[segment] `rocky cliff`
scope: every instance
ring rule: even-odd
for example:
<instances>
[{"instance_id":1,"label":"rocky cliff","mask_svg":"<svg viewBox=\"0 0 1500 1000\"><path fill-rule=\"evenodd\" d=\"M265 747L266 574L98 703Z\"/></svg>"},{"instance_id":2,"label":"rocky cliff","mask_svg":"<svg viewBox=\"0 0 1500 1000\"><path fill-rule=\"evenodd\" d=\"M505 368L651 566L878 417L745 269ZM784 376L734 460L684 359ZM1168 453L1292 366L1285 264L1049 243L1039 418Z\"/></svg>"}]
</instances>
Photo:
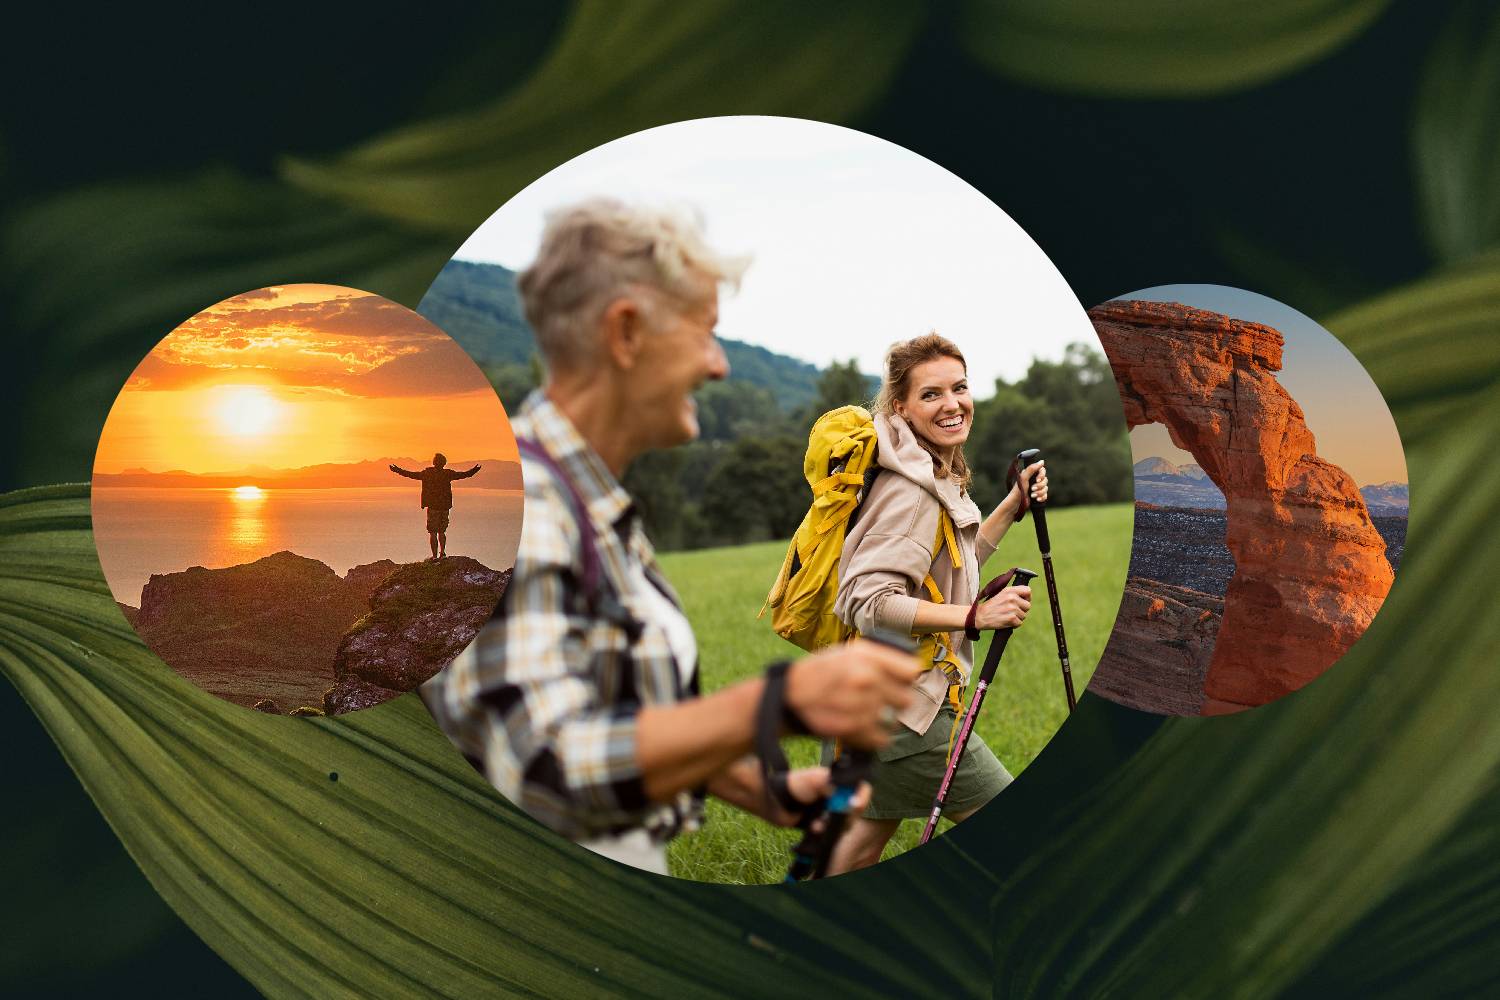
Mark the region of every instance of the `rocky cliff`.
<instances>
[{"instance_id":1,"label":"rocky cliff","mask_svg":"<svg viewBox=\"0 0 1500 1000\"><path fill-rule=\"evenodd\" d=\"M192 568L182 572L151 576L144 588L134 627L149 647L171 667L205 689L248 707L265 697L287 706L320 703L322 691L333 681L331 665L341 634L368 608L362 594L324 563L285 550L246 564L220 569Z\"/></svg>"},{"instance_id":2,"label":"rocky cliff","mask_svg":"<svg viewBox=\"0 0 1500 1000\"><path fill-rule=\"evenodd\" d=\"M437 672L468 645L491 614L510 579L510 570L496 572L469 557L452 557L436 562L409 564L386 576L369 596L369 611L352 624L342 637L333 659L334 686L325 693L322 703L327 714L336 714L374 705L414 688Z\"/></svg>"},{"instance_id":3,"label":"rocky cliff","mask_svg":"<svg viewBox=\"0 0 1500 1000\"><path fill-rule=\"evenodd\" d=\"M221 569L192 568L182 572L152 576L143 590L140 610L122 608L148 646L176 671L219 697L276 714L326 705L325 694L347 677L370 673L383 685L378 697L368 691L358 704L346 697L329 714L375 703L414 687L459 651L490 612L508 577L465 557L402 566L388 560L352 567L343 578L323 563L285 550L247 564ZM405 628L430 637L423 641L405 638ZM376 661L386 664L383 674L361 665ZM481 592L487 602L482 616L477 612ZM394 643L382 660L380 642ZM473 622L464 639L461 626Z\"/></svg>"},{"instance_id":4,"label":"rocky cliff","mask_svg":"<svg viewBox=\"0 0 1500 1000\"><path fill-rule=\"evenodd\" d=\"M1196 715L1202 712L1205 700L1204 687L1225 602L1202 592L1132 576L1127 582L1119 613L1102 658L1089 684L1089 690L1130 707L1159 714Z\"/></svg>"},{"instance_id":5,"label":"rocky cliff","mask_svg":"<svg viewBox=\"0 0 1500 1000\"><path fill-rule=\"evenodd\" d=\"M1369 625L1394 580L1384 546L1353 480L1339 468L1319 458L1302 410L1274 377L1282 363L1282 335L1270 327L1174 303L1116 301L1089 311L1117 379L1129 425L1163 423L1175 445L1190 453L1226 498L1226 544L1237 565L1225 596L1223 619L1205 681L1202 712L1212 714L1262 704L1303 686L1334 662Z\"/></svg>"},{"instance_id":6,"label":"rocky cliff","mask_svg":"<svg viewBox=\"0 0 1500 1000\"><path fill-rule=\"evenodd\" d=\"M383 581L400 568L400 564L388 559L383 559L373 563L356 566L348 570L344 577L345 590L358 600L361 606L367 608L373 593Z\"/></svg>"}]
</instances>

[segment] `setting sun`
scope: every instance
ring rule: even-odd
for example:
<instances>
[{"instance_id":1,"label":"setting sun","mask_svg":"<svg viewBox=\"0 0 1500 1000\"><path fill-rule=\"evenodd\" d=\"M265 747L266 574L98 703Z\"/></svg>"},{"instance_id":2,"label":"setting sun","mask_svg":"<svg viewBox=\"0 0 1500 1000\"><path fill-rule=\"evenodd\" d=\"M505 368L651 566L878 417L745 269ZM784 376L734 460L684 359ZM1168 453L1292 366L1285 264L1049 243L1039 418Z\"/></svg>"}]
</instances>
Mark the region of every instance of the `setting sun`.
<instances>
[{"instance_id":1,"label":"setting sun","mask_svg":"<svg viewBox=\"0 0 1500 1000\"><path fill-rule=\"evenodd\" d=\"M265 389L251 386L226 387L218 393L220 401L217 407L217 414L224 428L234 435L249 436L263 433L276 423L281 406Z\"/></svg>"},{"instance_id":2,"label":"setting sun","mask_svg":"<svg viewBox=\"0 0 1500 1000\"><path fill-rule=\"evenodd\" d=\"M135 369L112 409L96 455L95 472L108 476L134 470L229 476L219 487L231 491L242 484L277 485L261 478L267 471L350 464L382 458L429 455L442 448L448 455L515 461L501 408L482 372L455 342L416 314L376 296L333 287L308 285L266 289L225 300L178 325Z\"/></svg>"},{"instance_id":3,"label":"setting sun","mask_svg":"<svg viewBox=\"0 0 1500 1000\"><path fill-rule=\"evenodd\" d=\"M233 493L236 499L241 500L252 500L264 498L264 491L260 487L253 485L243 485L234 489Z\"/></svg>"}]
</instances>

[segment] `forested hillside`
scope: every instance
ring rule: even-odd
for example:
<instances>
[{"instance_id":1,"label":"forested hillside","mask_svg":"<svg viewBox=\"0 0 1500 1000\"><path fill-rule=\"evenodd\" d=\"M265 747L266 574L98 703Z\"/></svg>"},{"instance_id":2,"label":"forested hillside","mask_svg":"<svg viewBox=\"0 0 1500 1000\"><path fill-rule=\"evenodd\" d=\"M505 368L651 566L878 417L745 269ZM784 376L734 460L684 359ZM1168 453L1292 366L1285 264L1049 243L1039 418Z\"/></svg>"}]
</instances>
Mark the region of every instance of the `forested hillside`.
<instances>
[{"instance_id":1,"label":"forested hillside","mask_svg":"<svg viewBox=\"0 0 1500 1000\"><path fill-rule=\"evenodd\" d=\"M531 333L523 315L516 290L516 273L500 265L453 259L444 267L418 306L418 311L454 338L485 369L507 407L514 405L537 380L532 358L535 353ZM731 367L731 380L768 389L780 407L790 409L803 405L815 396L820 372L816 366L739 340L721 339Z\"/></svg>"},{"instance_id":2,"label":"forested hillside","mask_svg":"<svg viewBox=\"0 0 1500 1000\"><path fill-rule=\"evenodd\" d=\"M640 504L651 538L664 550L725 545L790 537L812 499L801 467L809 428L819 414L848 403L868 404L878 387L878 378L860 372L854 360L823 368L740 341L723 340L732 371L728 381L705 384L698 392L700 439L686 446L643 456L629 470L624 483ZM1131 454L1119 400L1108 364L1098 350L1076 343L1059 362L1035 360L1022 380L973 386L977 398L973 432L965 451L975 475L970 493L985 511L1002 499L1008 463L1022 448L1041 448L1048 463L1054 506L1131 500ZM453 260L442 270L417 309L452 336L480 363L506 407L513 410L540 379L540 367L516 296L515 273L499 265Z\"/></svg>"}]
</instances>

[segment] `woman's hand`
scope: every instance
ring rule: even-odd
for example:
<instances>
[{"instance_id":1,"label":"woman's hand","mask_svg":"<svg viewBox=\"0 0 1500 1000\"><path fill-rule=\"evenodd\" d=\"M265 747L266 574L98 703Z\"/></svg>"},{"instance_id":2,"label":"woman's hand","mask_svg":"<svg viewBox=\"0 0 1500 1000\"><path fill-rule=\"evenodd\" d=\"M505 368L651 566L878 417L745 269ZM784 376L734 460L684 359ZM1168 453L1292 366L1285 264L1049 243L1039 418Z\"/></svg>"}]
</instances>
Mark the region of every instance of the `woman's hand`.
<instances>
[{"instance_id":1,"label":"woman's hand","mask_svg":"<svg viewBox=\"0 0 1500 1000\"><path fill-rule=\"evenodd\" d=\"M810 805L819 799L831 795L834 789L830 779L830 768L818 766L793 770L787 773L787 789L790 795L799 802ZM760 811L761 818L775 825L786 827L797 825L801 815L787 812L776 805L771 804L772 813L767 816L765 808ZM871 791L869 782L861 782L857 792L850 805L851 814L858 815L867 806Z\"/></svg>"},{"instance_id":2,"label":"woman's hand","mask_svg":"<svg viewBox=\"0 0 1500 1000\"><path fill-rule=\"evenodd\" d=\"M975 627L982 630L994 630L1018 626L1023 622L1029 612L1031 601L1031 590L1029 586L1017 585L1004 588L999 594L979 605L975 617Z\"/></svg>"},{"instance_id":3,"label":"woman's hand","mask_svg":"<svg viewBox=\"0 0 1500 1000\"><path fill-rule=\"evenodd\" d=\"M990 547L997 547L1011 525L1021 515L1023 490L1029 491L1032 501L1045 503L1048 497L1048 481L1043 459L1024 468L1010 490L980 526L980 536Z\"/></svg>"},{"instance_id":4,"label":"woman's hand","mask_svg":"<svg viewBox=\"0 0 1500 1000\"><path fill-rule=\"evenodd\" d=\"M1045 466L1045 460L1040 460L1022 470L1017 482L1012 488L1017 511L1020 507L1021 491L1029 488L1031 502L1045 503L1048 496L1048 481Z\"/></svg>"},{"instance_id":5,"label":"woman's hand","mask_svg":"<svg viewBox=\"0 0 1500 1000\"><path fill-rule=\"evenodd\" d=\"M758 758L746 756L736 761L709 779L707 786L711 794L768 822L780 826L794 826L801 820L800 812L787 812L767 795L762 767ZM787 790L795 801L809 805L833 793L829 767L809 767L788 771L787 776ZM862 781L850 806L855 815L866 807L871 793L871 785Z\"/></svg>"}]
</instances>

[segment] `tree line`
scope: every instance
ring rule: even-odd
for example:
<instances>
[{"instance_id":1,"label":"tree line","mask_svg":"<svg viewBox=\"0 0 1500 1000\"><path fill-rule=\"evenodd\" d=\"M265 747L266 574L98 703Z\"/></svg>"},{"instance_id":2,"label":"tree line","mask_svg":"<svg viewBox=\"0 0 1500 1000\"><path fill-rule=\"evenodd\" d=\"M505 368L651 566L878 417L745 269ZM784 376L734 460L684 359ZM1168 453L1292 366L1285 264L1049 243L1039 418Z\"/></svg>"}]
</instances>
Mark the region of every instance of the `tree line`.
<instances>
[{"instance_id":1,"label":"tree line","mask_svg":"<svg viewBox=\"0 0 1500 1000\"><path fill-rule=\"evenodd\" d=\"M809 430L819 414L846 404L870 405L877 385L851 361L833 364L821 373L812 399L799 405L784 406L766 386L734 378L704 385L697 394L700 438L686 446L644 455L629 468L623 483L636 500L653 543L663 551L731 545L791 537L812 499L801 469ZM1129 442L1115 382L1104 356L1085 344L1073 344L1059 361L1034 360L1024 377L1012 383L998 378L991 397L976 401L973 430L964 450L974 474L970 493L984 512L1004 496L1006 471L1017 451L1040 447L1048 465L1053 506L1131 501L1133 495ZM508 410L513 410L541 378L536 361L528 365L505 363L486 366L486 372Z\"/></svg>"}]
</instances>

